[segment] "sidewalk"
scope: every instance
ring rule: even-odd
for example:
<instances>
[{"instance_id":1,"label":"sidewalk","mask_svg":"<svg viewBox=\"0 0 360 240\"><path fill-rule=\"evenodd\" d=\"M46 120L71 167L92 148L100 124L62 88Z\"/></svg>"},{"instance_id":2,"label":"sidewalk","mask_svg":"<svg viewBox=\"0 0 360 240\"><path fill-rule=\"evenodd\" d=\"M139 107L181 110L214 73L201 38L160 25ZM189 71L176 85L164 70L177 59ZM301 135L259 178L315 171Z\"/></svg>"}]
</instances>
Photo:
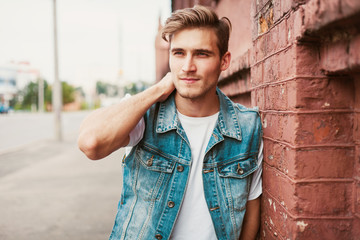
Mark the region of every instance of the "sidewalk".
<instances>
[{"instance_id":1,"label":"sidewalk","mask_svg":"<svg viewBox=\"0 0 360 240\"><path fill-rule=\"evenodd\" d=\"M79 151L76 145L76 136L72 135L60 143L53 141L42 141L29 145L15 152L0 154L0 240L95 240L108 239L114 220L121 189L121 163L122 151L115 152L105 159L98 161L87 160L85 156Z\"/></svg>"}]
</instances>

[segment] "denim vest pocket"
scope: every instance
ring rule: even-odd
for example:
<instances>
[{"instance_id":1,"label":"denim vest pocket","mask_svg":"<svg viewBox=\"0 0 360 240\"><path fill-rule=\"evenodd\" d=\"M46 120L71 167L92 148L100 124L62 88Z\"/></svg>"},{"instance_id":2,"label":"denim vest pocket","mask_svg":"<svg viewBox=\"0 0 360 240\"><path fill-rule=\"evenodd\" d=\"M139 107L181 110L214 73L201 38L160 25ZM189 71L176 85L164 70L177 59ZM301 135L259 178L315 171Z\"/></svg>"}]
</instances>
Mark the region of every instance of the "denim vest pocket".
<instances>
[{"instance_id":1,"label":"denim vest pocket","mask_svg":"<svg viewBox=\"0 0 360 240\"><path fill-rule=\"evenodd\" d=\"M225 194L226 203L227 207L237 211L242 211L245 209L251 181L250 175L258 168L256 161L254 157L250 157L246 158L242 158L238 160L232 161L218 167L218 171L222 187Z\"/></svg>"},{"instance_id":2,"label":"denim vest pocket","mask_svg":"<svg viewBox=\"0 0 360 240\"><path fill-rule=\"evenodd\" d=\"M175 162L170 159L160 155L156 152L149 149L145 147L139 147L136 152L135 158L137 162L138 170L135 189L137 195L145 201L155 201L160 199L166 185L170 178L174 168Z\"/></svg>"}]
</instances>

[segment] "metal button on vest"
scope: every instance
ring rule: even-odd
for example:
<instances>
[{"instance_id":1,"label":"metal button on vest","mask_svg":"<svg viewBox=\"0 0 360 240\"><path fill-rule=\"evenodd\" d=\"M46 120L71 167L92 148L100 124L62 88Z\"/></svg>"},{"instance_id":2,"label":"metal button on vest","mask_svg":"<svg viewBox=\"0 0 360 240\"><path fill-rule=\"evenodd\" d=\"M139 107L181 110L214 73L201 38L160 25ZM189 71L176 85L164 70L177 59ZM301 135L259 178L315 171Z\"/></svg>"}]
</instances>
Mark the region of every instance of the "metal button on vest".
<instances>
[{"instance_id":1,"label":"metal button on vest","mask_svg":"<svg viewBox=\"0 0 360 240\"><path fill-rule=\"evenodd\" d=\"M146 161L147 166L150 166L148 167L152 166L153 162L153 158L154 156L151 157L151 158Z\"/></svg>"},{"instance_id":2,"label":"metal button on vest","mask_svg":"<svg viewBox=\"0 0 360 240\"><path fill-rule=\"evenodd\" d=\"M160 234L156 234L155 237L156 239L161 240L163 238Z\"/></svg>"},{"instance_id":3,"label":"metal button on vest","mask_svg":"<svg viewBox=\"0 0 360 240\"><path fill-rule=\"evenodd\" d=\"M175 205L176 204L172 201L169 201L168 203L168 207L173 208Z\"/></svg>"},{"instance_id":4,"label":"metal button on vest","mask_svg":"<svg viewBox=\"0 0 360 240\"><path fill-rule=\"evenodd\" d=\"M244 170L241 168L239 162L238 164L237 172L240 176L241 175L244 173Z\"/></svg>"},{"instance_id":5,"label":"metal button on vest","mask_svg":"<svg viewBox=\"0 0 360 240\"><path fill-rule=\"evenodd\" d=\"M178 165L177 167L177 171L182 172L183 172L184 168L182 165Z\"/></svg>"},{"instance_id":6,"label":"metal button on vest","mask_svg":"<svg viewBox=\"0 0 360 240\"><path fill-rule=\"evenodd\" d=\"M244 173L244 170L243 169L239 167L237 170L237 173L240 175Z\"/></svg>"}]
</instances>

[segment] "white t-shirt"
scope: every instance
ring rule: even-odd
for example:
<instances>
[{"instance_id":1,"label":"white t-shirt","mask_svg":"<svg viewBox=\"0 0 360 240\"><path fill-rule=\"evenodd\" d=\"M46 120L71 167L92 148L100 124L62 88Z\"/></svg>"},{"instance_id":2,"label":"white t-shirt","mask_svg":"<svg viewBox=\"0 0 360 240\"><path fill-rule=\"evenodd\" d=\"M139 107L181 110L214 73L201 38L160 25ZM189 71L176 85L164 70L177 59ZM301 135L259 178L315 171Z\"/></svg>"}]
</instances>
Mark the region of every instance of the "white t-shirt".
<instances>
[{"instance_id":1,"label":"white t-shirt","mask_svg":"<svg viewBox=\"0 0 360 240\"><path fill-rule=\"evenodd\" d=\"M215 231L205 199L202 177L202 165L205 154L205 151L216 123L218 117L218 113L207 117L189 117L178 112L179 119L188 139L190 143L192 156L192 162L190 174L187 187L180 211L172 233L171 239L176 240L188 239L207 240L217 240ZM261 144L258 159L259 168L254 172L250 189L248 200L253 200L260 196L262 192L262 182L261 178L263 153L262 155L263 144L261 140ZM145 126L144 119L140 121L130 134L130 141L128 145L130 147L134 146L142 139ZM132 148L127 148L128 153Z\"/></svg>"}]
</instances>

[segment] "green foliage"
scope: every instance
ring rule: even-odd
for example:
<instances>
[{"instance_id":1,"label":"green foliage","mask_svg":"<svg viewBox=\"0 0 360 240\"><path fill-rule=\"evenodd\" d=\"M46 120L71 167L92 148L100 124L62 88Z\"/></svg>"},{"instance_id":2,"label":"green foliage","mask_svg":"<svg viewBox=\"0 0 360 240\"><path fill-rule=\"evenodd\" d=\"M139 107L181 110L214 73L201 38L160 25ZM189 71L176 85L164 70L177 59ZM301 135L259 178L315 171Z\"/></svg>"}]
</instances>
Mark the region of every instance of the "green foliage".
<instances>
[{"instance_id":1,"label":"green foliage","mask_svg":"<svg viewBox=\"0 0 360 240\"><path fill-rule=\"evenodd\" d=\"M15 99L10 103L12 107L16 110L31 110L31 107L35 105L38 110L38 82L31 82L26 85L23 90L20 91ZM62 84L62 98L63 104L74 102L76 89L71 85L63 81ZM52 86L49 85L46 80L43 80L44 92L44 106L50 105L52 102Z\"/></svg>"},{"instance_id":2,"label":"green foliage","mask_svg":"<svg viewBox=\"0 0 360 240\"><path fill-rule=\"evenodd\" d=\"M19 92L17 97L15 101L11 102L12 106L15 110L31 110L32 105L37 107L38 109L38 82L32 82L28 83L24 88L24 89ZM51 103L51 89L46 80L44 80L44 98L45 106L47 103Z\"/></svg>"},{"instance_id":3,"label":"green foliage","mask_svg":"<svg viewBox=\"0 0 360 240\"><path fill-rule=\"evenodd\" d=\"M65 104L69 103L74 102L75 98L75 88L67 83L63 81L62 84L62 98L63 104Z\"/></svg>"},{"instance_id":4,"label":"green foliage","mask_svg":"<svg viewBox=\"0 0 360 240\"><path fill-rule=\"evenodd\" d=\"M103 94L104 95L111 97L117 96L118 92L118 87L115 85L107 83L101 81L97 81L96 84L96 93L99 95Z\"/></svg>"},{"instance_id":5,"label":"green foliage","mask_svg":"<svg viewBox=\"0 0 360 240\"><path fill-rule=\"evenodd\" d=\"M140 82L135 83L131 83L126 86L124 90L125 94L130 93L128 94L134 95L145 90L145 89L149 87L149 84L145 82L140 81Z\"/></svg>"}]
</instances>

